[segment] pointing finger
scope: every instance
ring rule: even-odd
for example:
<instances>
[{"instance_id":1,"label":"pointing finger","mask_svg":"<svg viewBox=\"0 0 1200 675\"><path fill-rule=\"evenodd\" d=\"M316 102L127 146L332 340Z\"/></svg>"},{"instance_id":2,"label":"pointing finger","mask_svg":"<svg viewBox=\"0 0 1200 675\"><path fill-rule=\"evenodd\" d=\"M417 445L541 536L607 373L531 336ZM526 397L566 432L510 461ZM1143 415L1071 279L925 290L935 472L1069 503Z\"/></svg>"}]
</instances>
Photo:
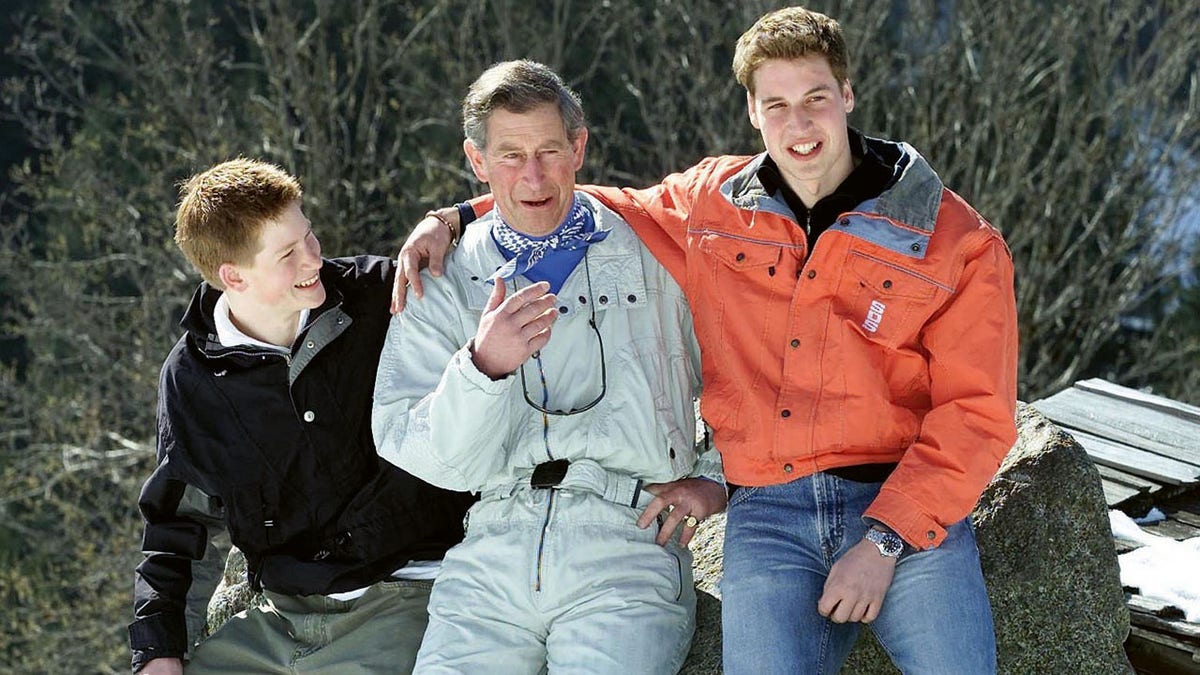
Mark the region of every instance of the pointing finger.
<instances>
[{"instance_id":1,"label":"pointing finger","mask_svg":"<svg viewBox=\"0 0 1200 675\"><path fill-rule=\"evenodd\" d=\"M485 312L490 312L494 310L504 302L507 289L505 283L501 280L497 279L485 307Z\"/></svg>"}]
</instances>

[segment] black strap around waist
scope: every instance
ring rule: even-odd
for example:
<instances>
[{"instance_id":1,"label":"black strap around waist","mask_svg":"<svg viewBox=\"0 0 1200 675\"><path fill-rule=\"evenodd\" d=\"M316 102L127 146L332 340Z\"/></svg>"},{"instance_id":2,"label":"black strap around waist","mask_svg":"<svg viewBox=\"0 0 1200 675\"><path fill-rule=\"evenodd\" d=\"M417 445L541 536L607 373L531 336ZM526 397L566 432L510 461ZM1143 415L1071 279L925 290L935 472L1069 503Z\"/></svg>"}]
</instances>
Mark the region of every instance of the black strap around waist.
<instances>
[{"instance_id":1,"label":"black strap around waist","mask_svg":"<svg viewBox=\"0 0 1200 675\"><path fill-rule=\"evenodd\" d=\"M569 460L559 459L537 464L530 478L530 487L537 489L547 489L559 486L565 478L570 464Z\"/></svg>"},{"instance_id":2,"label":"black strap around waist","mask_svg":"<svg viewBox=\"0 0 1200 675\"><path fill-rule=\"evenodd\" d=\"M850 481L864 483L882 483L888 478L896 467L897 463L874 463L868 464L855 465L833 468L824 472Z\"/></svg>"}]
</instances>

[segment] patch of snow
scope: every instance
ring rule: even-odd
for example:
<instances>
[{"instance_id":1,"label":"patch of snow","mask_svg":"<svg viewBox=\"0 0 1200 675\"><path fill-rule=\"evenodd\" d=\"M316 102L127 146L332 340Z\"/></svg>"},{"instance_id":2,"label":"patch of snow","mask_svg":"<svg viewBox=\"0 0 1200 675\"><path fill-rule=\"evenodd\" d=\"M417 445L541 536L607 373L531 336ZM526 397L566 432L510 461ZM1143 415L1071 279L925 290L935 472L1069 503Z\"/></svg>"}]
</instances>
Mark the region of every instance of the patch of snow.
<instances>
[{"instance_id":1,"label":"patch of snow","mask_svg":"<svg viewBox=\"0 0 1200 675\"><path fill-rule=\"evenodd\" d=\"M1132 520L1139 525L1145 525L1152 524L1164 521L1166 517L1164 513L1156 507L1152 507L1148 513L1141 517Z\"/></svg>"},{"instance_id":2,"label":"patch of snow","mask_svg":"<svg viewBox=\"0 0 1200 675\"><path fill-rule=\"evenodd\" d=\"M1109 512L1110 526L1114 537L1142 545L1150 545L1165 538L1142 530L1132 518L1119 510L1112 508Z\"/></svg>"},{"instance_id":3,"label":"patch of snow","mask_svg":"<svg viewBox=\"0 0 1200 675\"><path fill-rule=\"evenodd\" d=\"M1131 518L1116 509L1109 513L1114 536L1143 544L1140 548L1118 556L1122 586L1137 588L1141 595L1175 606L1182 610L1188 623L1200 623L1200 584L1196 584L1197 572L1200 568L1200 536L1181 541L1155 535L1141 530Z\"/></svg>"}]
</instances>

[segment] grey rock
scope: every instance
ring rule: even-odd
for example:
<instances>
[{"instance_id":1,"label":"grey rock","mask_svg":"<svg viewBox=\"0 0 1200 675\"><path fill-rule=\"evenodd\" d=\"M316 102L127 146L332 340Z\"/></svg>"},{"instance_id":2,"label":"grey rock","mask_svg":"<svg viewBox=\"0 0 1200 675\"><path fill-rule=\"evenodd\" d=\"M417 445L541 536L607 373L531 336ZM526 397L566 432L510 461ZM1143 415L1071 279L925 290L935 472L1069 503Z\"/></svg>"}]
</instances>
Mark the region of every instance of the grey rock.
<instances>
[{"instance_id":1,"label":"grey rock","mask_svg":"<svg viewBox=\"0 0 1200 675\"><path fill-rule=\"evenodd\" d=\"M718 586L722 569L721 563L725 528L725 518L723 513L712 516L699 525L689 547L692 551L694 579L697 590L696 629L691 650L680 672L684 675L702 675L721 672L721 610Z\"/></svg>"},{"instance_id":2,"label":"grey rock","mask_svg":"<svg viewBox=\"0 0 1200 675\"><path fill-rule=\"evenodd\" d=\"M1122 645L1129 632L1129 613L1124 600L1101 480L1096 467L1076 440L1028 405L1020 404L1017 419L1019 438L972 514L997 631L1000 670L1006 673L1133 673Z\"/></svg>"},{"instance_id":3,"label":"grey rock","mask_svg":"<svg viewBox=\"0 0 1200 675\"><path fill-rule=\"evenodd\" d=\"M262 594L253 592L248 581L244 554L237 547L232 547L227 555L224 573L208 605L207 624L206 634L210 634L218 628L230 617L244 610L263 604Z\"/></svg>"},{"instance_id":4,"label":"grey rock","mask_svg":"<svg viewBox=\"0 0 1200 675\"><path fill-rule=\"evenodd\" d=\"M1020 403L1017 419L1019 438L971 516L975 529L996 627L1000 673L1018 675L1033 673L1124 674L1133 672L1122 647L1129 630L1129 618L1119 580L1119 570L1109 528L1106 504L1097 470L1076 441L1029 406ZM719 588L725 520L721 513L701 524L691 545L698 601L696 638L682 672L687 675L707 675L721 672L721 634ZM233 554L226 569L225 600L215 596L209 612L210 628L253 600L244 581L244 560L237 570ZM866 629L842 671L864 675L898 673Z\"/></svg>"}]
</instances>

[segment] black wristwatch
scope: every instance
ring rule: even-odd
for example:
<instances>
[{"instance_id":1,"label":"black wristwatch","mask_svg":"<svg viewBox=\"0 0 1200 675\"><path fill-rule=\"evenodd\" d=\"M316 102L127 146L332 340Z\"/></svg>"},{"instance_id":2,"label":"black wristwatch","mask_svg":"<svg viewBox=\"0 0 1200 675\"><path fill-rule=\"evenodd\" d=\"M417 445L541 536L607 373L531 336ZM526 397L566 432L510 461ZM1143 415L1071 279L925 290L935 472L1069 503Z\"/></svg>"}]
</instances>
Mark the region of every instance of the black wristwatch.
<instances>
[{"instance_id":1,"label":"black wristwatch","mask_svg":"<svg viewBox=\"0 0 1200 675\"><path fill-rule=\"evenodd\" d=\"M882 557L897 559L899 558L904 549L904 542L902 538L889 530L884 530L877 527L869 528L863 538L874 543L878 549Z\"/></svg>"}]
</instances>

